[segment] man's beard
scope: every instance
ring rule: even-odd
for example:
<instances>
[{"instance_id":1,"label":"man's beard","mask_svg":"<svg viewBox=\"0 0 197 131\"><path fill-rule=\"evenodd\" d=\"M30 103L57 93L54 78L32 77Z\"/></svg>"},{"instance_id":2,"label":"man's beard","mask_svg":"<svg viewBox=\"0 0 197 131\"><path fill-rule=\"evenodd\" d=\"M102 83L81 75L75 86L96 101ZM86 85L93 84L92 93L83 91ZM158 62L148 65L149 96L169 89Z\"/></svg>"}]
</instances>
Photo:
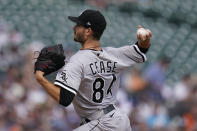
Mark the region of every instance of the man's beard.
<instances>
[{"instance_id":1,"label":"man's beard","mask_svg":"<svg viewBox=\"0 0 197 131\"><path fill-rule=\"evenodd\" d=\"M78 34L76 35L75 33L74 41L78 42L83 44L85 41L83 34Z\"/></svg>"}]
</instances>

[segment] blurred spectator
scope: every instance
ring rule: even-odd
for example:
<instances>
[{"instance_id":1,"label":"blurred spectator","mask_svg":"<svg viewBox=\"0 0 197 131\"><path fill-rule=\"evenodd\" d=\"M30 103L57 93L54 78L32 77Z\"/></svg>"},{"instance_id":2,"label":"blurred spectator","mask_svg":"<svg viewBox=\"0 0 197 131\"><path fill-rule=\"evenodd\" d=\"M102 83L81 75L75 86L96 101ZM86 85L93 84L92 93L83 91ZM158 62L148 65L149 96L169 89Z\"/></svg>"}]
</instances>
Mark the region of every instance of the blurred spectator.
<instances>
[{"instance_id":1,"label":"blurred spectator","mask_svg":"<svg viewBox=\"0 0 197 131\"><path fill-rule=\"evenodd\" d=\"M184 75L182 79L182 80L175 84L175 86L172 91L173 92L173 96L175 100L179 102L180 101L182 101L186 99L186 97L187 99L190 91L191 85L190 75L188 74L186 75Z\"/></svg>"},{"instance_id":2,"label":"blurred spectator","mask_svg":"<svg viewBox=\"0 0 197 131\"><path fill-rule=\"evenodd\" d=\"M147 119L147 123L150 128L160 130L169 126L167 125L170 123L168 114L166 108L162 105L156 103L156 104L153 105L153 109L151 113Z\"/></svg>"},{"instance_id":3,"label":"blurred spectator","mask_svg":"<svg viewBox=\"0 0 197 131\"><path fill-rule=\"evenodd\" d=\"M144 94L144 91L147 84L143 77L142 78L141 71L137 68L132 68L132 71L129 71L125 77L124 80L125 85L126 89L129 94L130 101L132 101L135 107L135 105L139 102L144 100L146 96L146 94Z\"/></svg>"},{"instance_id":4,"label":"blurred spectator","mask_svg":"<svg viewBox=\"0 0 197 131\"><path fill-rule=\"evenodd\" d=\"M141 71L139 69L135 68L133 68L131 74L127 80L128 88L128 92L136 92L142 90L146 87L146 82L143 77L142 78Z\"/></svg>"},{"instance_id":5,"label":"blurred spectator","mask_svg":"<svg viewBox=\"0 0 197 131\"><path fill-rule=\"evenodd\" d=\"M23 34L17 31L18 30L14 30L10 32L9 39L9 43L12 45L17 46L23 42L24 38Z\"/></svg>"},{"instance_id":6,"label":"blurred spectator","mask_svg":"<svg viewBox=\"0 0 197 131\"><path fill-rule=\"evenodd\" d=\"M6 23L1 23L1 20L0 23L0 61L1 59L0 67L0 71L5 72L11 64L12 65L18 65L22 64L22 58L20 57L23 57L22 53L19 49L20 44L22 43L24 38L23 39L23 34L15 30L13 30L9 31L9 29Z\"/></svg>"},{"instance_id":7,"label":"blurred spectator","mask_svg":"<svg viewBox=\"0 0 197 131\"><path fill-rule=\"evenodd\" d=\"M155 63L150 65L146 68L144 73L144 77L148 84L148 87L145 89L147 89L147 93L150 95L148 96L159 101L162 100L161 91L165 84L166 74L167 69L169 64L170 64L170 58L169 58L165 56L163 56L163 58L162 56L160 60L159 58L159 61Z\"/></svg>"},{"instance_id":8,"label":"blurred spectator","mask_svg":"<svg viewBox=\"0 0 197 131\"><path fill-rule=\"evenodd\" d=\"M5 85L6 86L8 87L18 79L20 73L18 68L19 67L10 65L7 71L7 72L4 77L3 81L2 81Z\"/></svg>"}]
</instances>

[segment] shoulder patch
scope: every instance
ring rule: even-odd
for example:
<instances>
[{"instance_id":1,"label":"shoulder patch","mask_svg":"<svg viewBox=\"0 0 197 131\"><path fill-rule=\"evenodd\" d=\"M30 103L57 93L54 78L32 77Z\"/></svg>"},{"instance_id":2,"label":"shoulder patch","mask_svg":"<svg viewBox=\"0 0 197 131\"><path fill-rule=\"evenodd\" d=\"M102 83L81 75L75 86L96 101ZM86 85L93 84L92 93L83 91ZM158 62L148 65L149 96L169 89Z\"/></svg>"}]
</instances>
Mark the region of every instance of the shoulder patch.
<instances>
[{"instance_id":1,"label":"shoulder patch","mask_svg":"<svg viewBox=\"0 0 197 131\"><path fill-rule=\"evenodd\" d=\"M63 81L61 82L66 82L67 84L67 80L68 78L66 72L66 70L63 70L60 77Z\"/></svg>"}]
</instances>

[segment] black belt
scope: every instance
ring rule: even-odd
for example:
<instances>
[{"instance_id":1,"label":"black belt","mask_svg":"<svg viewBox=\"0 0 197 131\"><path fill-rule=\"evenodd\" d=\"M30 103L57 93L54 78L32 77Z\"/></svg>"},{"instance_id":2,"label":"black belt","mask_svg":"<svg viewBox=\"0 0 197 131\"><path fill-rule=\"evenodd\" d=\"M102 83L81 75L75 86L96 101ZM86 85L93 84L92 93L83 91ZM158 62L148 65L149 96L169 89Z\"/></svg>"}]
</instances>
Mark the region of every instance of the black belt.
<instances>
[{"instance_id":1,"label":"black belt","mask_svg":"<svg viewBox=\"0 0 197 131\"><path fill-rule=\"evenodd\" d=\"M116 108L111 104L105 108L103 108L104 115L105 114L106 114L114 110ZM85 118L85 122L87 123L91 121L92 120L90 120L87 118Z\"/></svg>"}]
</instances>

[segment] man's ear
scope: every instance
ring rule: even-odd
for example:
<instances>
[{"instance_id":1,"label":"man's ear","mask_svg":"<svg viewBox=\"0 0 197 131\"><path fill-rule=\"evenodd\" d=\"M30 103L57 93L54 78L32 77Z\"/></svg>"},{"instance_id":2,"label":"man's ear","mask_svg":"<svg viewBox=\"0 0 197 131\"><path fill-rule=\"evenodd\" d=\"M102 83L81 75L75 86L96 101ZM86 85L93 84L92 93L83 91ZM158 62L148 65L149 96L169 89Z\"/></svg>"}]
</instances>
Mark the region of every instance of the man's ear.
<instances>
[{"instance_id":1,"label":"man's ear","mask_svg":"<svg viewBox=\"0 0 197 131\"><path fill-rule=\"evenodd\" d=\"M86 29L86 33L89 37L89 35L93 35L91 34L93 33L91 28L88 28Z\"/></svg>"}]
</instances>

